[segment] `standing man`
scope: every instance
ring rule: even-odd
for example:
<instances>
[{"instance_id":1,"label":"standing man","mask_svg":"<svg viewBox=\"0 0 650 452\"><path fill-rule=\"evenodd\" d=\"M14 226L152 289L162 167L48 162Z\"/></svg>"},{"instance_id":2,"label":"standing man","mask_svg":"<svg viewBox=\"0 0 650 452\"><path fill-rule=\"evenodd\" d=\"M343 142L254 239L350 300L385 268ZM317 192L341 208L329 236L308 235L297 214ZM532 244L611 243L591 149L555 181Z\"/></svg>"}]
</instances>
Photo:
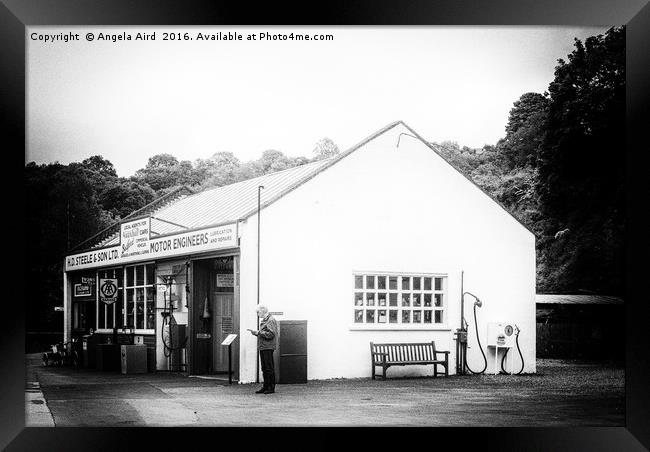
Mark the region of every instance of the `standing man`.
<instances>
[{"instance_id":1,"label":"standing man","mask_svg":"<svg viewBox=\"0 0 650 452\"><path fill-rule=\"evenodd\" d=\"M261 319L259 331L248 329L253 335L257 336L257 347L259 353L264 382L263 387L255 393L271 394L275 392L275 378L273 353L277 345L277 335L278 329L277 322L269 312L267 307L263 305L258 305L256 309L257 315Z\"/></svg>"}]
</instances>

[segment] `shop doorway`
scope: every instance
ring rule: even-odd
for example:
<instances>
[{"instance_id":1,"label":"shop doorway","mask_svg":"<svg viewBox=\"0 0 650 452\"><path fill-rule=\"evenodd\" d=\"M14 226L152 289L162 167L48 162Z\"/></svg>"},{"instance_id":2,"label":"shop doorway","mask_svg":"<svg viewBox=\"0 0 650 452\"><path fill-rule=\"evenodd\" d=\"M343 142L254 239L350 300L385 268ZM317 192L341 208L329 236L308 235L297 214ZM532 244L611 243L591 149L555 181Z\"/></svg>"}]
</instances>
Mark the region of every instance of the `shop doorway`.
<instances>
[{"instance_id":1,"label":"shop doorway","mask_svg":"<svg viewBox=\"0 0 650 452\"><path fill-rule=\"evenodd\" d=\"M229 334L239 332L238 303L238 289L235 276L236 256L225 256L209 259L197 260L193 262L192 332L192 353L191 374L223 374L227 379L228 365L228 347L220 344ZM233 378L238 380L238 369L239 339L232 344L232 360Z\"/></svg>"}]
</instances>

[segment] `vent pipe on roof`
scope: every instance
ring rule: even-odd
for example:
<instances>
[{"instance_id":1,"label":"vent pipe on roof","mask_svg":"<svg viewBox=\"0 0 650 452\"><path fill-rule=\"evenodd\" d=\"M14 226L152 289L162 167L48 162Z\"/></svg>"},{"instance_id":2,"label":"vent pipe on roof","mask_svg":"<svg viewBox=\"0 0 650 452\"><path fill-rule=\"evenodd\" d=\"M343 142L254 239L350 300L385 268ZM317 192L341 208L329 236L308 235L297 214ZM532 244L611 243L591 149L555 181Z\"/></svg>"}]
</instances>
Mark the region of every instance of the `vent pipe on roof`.
<instances>
[{"instance_id":1,"label":"vent pipe on roof","mask_svg":"<svg viewBox=\"0 0 650 452\"><path fill-rule=\"evenodd\" d=\"M397 143L396 148L399 148L399 146L401 138L402 135L406 135L417 139L419 138L415 136L404 132L403 132L398 136L398 140Z\"/></svg>"}]
</instances>

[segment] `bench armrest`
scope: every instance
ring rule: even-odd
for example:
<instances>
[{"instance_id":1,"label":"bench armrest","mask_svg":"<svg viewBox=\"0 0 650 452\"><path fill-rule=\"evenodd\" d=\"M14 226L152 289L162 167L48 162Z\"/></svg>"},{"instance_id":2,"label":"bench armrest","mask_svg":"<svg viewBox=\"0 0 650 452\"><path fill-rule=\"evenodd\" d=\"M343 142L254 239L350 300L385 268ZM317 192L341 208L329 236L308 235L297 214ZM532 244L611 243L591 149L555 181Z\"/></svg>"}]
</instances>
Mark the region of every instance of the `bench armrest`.
<instances>
[{"instance_id":1,"label":"bench armrest","mask_svg":"<svg viewBox=\"0 0 650 452\"><path fill-rule=\"evenodd\" d=\"M436 354L442 353L443 354L447 355L451 352L449 351L440 351L436 350L435 353Z\"/></svg>"},{"instance_id":2,"label":"bench armrest","mask_svg":"<svg viewBox=\"0 0 650 452\"><path fill-rule=\"evenodd\" d=\"M381 362L382 364L386 363L388 357L388 353L384 352L377 352L373 351L372 353L372 357L371 358L373 363L377 362Z\"/></svg>"}]
</instances>

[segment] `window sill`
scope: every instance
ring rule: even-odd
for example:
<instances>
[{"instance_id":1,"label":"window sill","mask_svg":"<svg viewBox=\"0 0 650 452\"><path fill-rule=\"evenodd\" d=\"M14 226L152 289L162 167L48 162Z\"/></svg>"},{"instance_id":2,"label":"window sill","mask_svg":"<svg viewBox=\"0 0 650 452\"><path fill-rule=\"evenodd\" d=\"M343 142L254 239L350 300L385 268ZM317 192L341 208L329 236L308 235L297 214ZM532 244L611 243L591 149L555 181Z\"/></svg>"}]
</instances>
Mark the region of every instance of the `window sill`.
<instances>
[{"instance_id":1,"label":"window sill","mask_svg":"<svg viewBox=\"0 0 650 452\"><path fill-rule=\"evenodd\" d=\"M438 324L440 325L411 325L397 324L377 325L353 324L348 326L349 331L451 331L451 328L446 325Z\"/></svg>"}]
</instances>

